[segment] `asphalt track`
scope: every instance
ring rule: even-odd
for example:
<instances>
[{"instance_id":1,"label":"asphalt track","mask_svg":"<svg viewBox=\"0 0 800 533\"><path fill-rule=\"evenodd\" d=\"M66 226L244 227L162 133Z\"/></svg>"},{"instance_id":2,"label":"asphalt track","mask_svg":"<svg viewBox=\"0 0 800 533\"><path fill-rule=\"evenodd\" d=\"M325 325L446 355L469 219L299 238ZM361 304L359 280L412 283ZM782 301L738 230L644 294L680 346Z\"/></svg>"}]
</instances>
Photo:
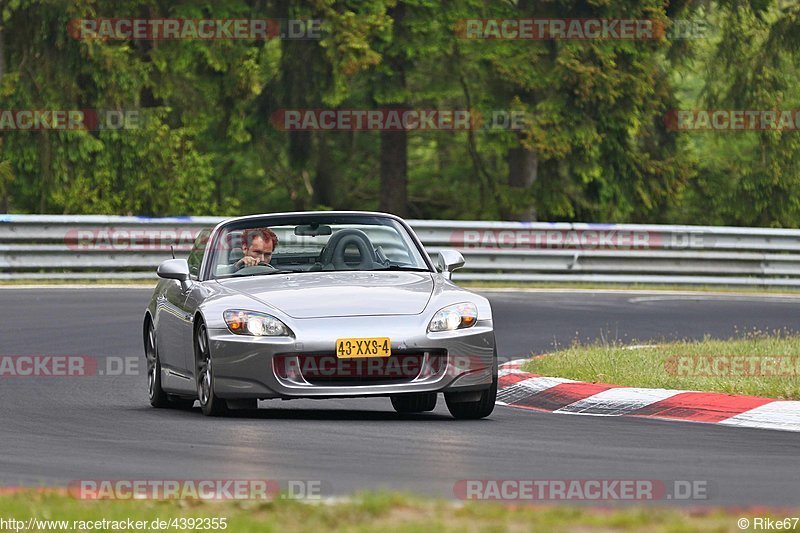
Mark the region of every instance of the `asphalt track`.
<instances>
[{"instance_id":1,"label":"asphalt track","mask_svg":"<svg viewBox=\"0 0 800 533\"><path fill-rule=\"evenodd\" d=\"M322 480L335 496L381 487L453 498L453 483L465 479L597 479L702 480L710 485L710 500L687 502L691 505L800 505L800 438L797 433L651 420L556 415L498 407L488 421L457 421L450 418L442 401L431 415L402 418L394 413L387 399L269 401L261 403L261 409L228 419L207 419L198 412L155 410L148 407L143 359L139 375L50 378L0 377L0 485L63 485L78 479L232 479L256 478ZM604 337L630 343L672 338L727 337L752 329L800 331L800 299L668 294L619 294L588 292L485 292L494 306L499 351L504 360L546 351L574 340ZM50 289L0 289L0 355L85 355L141 358L140 320L151 291L147 289Z\"/></svg>"}]
</instances>

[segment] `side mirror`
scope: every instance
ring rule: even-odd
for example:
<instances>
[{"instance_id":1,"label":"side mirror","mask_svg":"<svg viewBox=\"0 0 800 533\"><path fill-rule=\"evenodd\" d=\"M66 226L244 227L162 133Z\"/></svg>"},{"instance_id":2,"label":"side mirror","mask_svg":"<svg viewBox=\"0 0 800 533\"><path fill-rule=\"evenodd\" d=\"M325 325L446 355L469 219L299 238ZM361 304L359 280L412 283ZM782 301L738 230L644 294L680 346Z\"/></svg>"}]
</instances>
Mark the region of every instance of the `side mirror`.
<instances>
[{"instance_id":1,"label":"side mirror","mask_svg":"<svg viewBox=\"0 0 800 533\"><path fill-rule=\"evenodd\" d=\"M157 269L157 275L161 278L178 280L183 284L189 281L190 275L188 263L186 259L173 259L162 262Z\"/></svg>"},{"instance_id":2,"label":"side mirror","mask_svg":"<svg viewBox=\"0 0 800 533\"><path fill-rule=\"evenodd\" d=\"M441 250L439 253L439 265L444 275L449 279L450 279L452 271L461 268L465 265L465 260L463 256L460 252L453 250Z\"/></svg>"}]
</instances>

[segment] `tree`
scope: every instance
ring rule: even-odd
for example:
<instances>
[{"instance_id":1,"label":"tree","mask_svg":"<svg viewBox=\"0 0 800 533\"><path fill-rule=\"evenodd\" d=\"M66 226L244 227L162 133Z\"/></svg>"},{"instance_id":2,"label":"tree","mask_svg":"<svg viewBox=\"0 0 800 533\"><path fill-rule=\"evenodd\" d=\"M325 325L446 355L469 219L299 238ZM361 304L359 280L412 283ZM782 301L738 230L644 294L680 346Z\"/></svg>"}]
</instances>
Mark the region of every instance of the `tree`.
<instances>
[{"instance_id":1,"label":"tree","mask_svg":"<svg viewBox=\"0 0 800 533\"><path fill-rule=\"evenodd\" d=\"M475 40L464 42L461 56L474 59L480 66L471 70L488 73L470 85L473 92L481 92L479 85L485 86L484 99L496 109L511 108L523 111L528 119L523 131L497 138L495 152L502 146L503 157L490 162L488 174L507 177L497 185L499 210L503 218L528 220L538 216L550 219L615 220L645 217L660 210L684 185L690 173L675 150L680 147L672 142L663 147L647 140L665 134L661 118L673 90L660 90L669 66L665 57L671 43L667 40L550 40ZM544 4L531 0L480 11L476 5L475 18L612 18L668 20L662 2L620 2L592 5L563 1Z\"/></svg>"},{"instance_id":2,"label":"tree","mask_svg":"<svg viewBox=\"0 0 800 533\"><path fill-rule=\"evenodd\" d=\"M721 28L720 35L705 50L708 75L701 79L702 91L690 106L712 109L727 109L760 111L797 109L800 104L800 91L797 87L800 55L800 4L772 1L720 0L711 15L713 24ZM692 146L699 163L698 178L687 199L686 217L710 223L795 227L800 216L800 141L795 130L768 129L761 131L730 132L719 134L691 133Z\"/></svg>"}]
</instances>

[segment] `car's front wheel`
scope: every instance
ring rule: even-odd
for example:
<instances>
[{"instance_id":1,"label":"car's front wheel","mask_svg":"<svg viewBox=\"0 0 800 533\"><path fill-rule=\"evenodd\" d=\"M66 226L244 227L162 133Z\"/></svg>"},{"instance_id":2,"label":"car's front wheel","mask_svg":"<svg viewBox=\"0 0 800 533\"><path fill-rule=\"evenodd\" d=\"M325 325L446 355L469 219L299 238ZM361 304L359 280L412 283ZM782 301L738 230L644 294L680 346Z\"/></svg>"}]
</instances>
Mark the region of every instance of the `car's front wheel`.
<instances>
[{"instance_id":1,"label":"car's front wheel","mask_svg":"<svg viewBox=\"0 0 800 533\"><path fill-rule=\"evenodd\" d=\"M453 417L460 419L480 419L489 416L493 411L497 395L498 385L498 371L496 355L495 356L493 366L493 377L491 386L487 389L481 392L480 399L476 401L460 402L453 401L457 398L453 395L445 393L445 399L448 409Z\"/></svg>"},{"instance_id":2,"label":"car's front wheel","mask_svg":"<svg viewBox=\"0 0 800 533\"><path fill-rule=\"evenodd\" d=\"M145 354L147 362L148 386L148 393L151 406L158 408L166 408L189 409L193 407L194 400L175 397L170 395L163 390L161 382L161 367L156 342L156 333L152 322L148 318L145 334Z\"/></svg>"},{"instance_id":3,"label":"car's front wheel","mask_svg":"<svg viewBox=\"0 0 800 533\"><path fill-rule=\"evenodd\" d=\"M152 322L148 318L145 334L145 354L147 362L148 384L148 390L150 405L157 408L162 408L169 407L169 402L168 397L161 387L161 367L157 352L154 327Z\"/></svg>"},{"instance_id":4,"label":"car's front wheel","mask_svg":"<svg viewBox=\"0 0 800 533\"><path fill-rule=\"evenodd\" d=\"M195 330L195 339L194 343L195 351L198 398L202 412L207 416L221 416L227 414L229 410L226 401L216 396L214 385L214 372L207 331L205 324L201 321Z\"/></svg>"},{"instance_id":5,"label":"car's front wheel","mask_svg":"<svg viewBox=\"0 0 800 533\"><path fill-rule=\"evenodd\" d=\"M437 393L415 393L413 394L396 395L391 397L391 403L397 413L404 414L411 414L431 411L435 409L437 401Z\"/></svg>"}]
</instances>

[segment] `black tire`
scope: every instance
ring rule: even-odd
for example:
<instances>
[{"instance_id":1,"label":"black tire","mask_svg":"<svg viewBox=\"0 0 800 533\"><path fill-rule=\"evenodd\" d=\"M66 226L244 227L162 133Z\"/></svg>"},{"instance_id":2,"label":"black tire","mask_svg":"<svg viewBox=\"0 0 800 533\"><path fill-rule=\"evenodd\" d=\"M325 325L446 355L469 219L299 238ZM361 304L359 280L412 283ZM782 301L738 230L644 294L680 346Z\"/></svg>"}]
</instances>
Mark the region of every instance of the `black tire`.
<instances>
[{"instance_id":1,"label":"black tire","mask_svg":"<svg viewBox=\"0 0 800 533\"><path fill-rule=\"evenodd\" d=\"M487 417L493 412L497 395L498 383L498 369L496 351L495 353L493 367L493 377L491 387L481 392L480 400L471 402L453 402L449 394L445 393L445 400L449 411L454 418L459 419L475 420Z\"/></svg>"},{"instance_id":2,"label":"black tire","mask_svg":"<svg viewBox=\"0 0 800 533\"><path fill-rule=\"evenodd\" d=\"M396 412L403 414L411 414L431 411L435 409L437 401L437 393L417 393L410 394L391 396L391 403Z\"/></svg>"},{"instance_id":3,"label":"black tire","mask_svg":"<svg viewBox=\"0 0 800 533\"><path fill-rule=\"evenodd\" d=\"M154 327L151 320L147 319L144 335L144 340L145 356L147 361L148 381L148 393L151 406L157 408L165 408L170 407L170 402L168 396L163 390L161 384L161 368L158 354Z\"/></svg>"},{"instance_id":4,"label":"black tire","mask_svg":"<svg viewBox=\"0 0 800 533\"><path fill-rule=\"evenodd\" d=\"M194 344L196 367L196 381L198 393L198 398L202 412L205 416L223 416L228 414L229 410L226 401L216 396L214 388L214 376L212 360L208 339L206 325L200 320L195 329Z\"/></svg>"}]
</instances>

